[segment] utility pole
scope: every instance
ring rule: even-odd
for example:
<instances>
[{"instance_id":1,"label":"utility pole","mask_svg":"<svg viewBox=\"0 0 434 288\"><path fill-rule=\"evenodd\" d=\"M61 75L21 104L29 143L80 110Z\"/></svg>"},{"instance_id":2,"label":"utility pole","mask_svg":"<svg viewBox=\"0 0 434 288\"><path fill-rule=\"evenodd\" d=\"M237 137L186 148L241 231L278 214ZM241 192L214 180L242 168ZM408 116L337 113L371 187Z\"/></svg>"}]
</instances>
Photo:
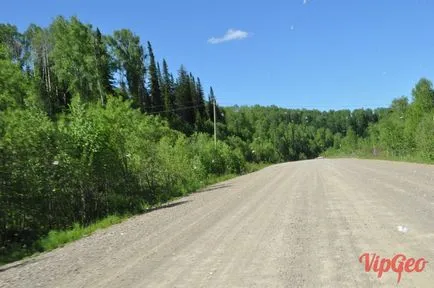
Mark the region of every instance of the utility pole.
<instances>
[{"instance_id":1,"label":"utility pole","mask_svg":"<svg viewBox=\"0 0 434 288\"><path fill-rule=\"evenodd\" d=\"M213 102L213 107L214 123L214 137L215 149L217 145L216 127L216 101L214 97Z\"/></svg>"}]
</instances>

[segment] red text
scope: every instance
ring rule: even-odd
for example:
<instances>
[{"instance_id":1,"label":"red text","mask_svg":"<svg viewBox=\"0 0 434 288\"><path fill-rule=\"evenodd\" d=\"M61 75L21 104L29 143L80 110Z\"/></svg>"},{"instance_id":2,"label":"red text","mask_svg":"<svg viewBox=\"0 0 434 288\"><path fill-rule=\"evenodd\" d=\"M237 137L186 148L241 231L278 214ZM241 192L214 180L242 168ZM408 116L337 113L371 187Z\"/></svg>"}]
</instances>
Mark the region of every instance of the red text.
<instances>
[{"instance_id":1,"label":"red text","mask_svg":"<svg viewBox=\"0 0 434 288\"><path fill-rule=\"evenodd\" d=\"M398 254L390 259L386 258L382 258L374 253L373 254L365 253L359 257L359 262L364 264L365 272L370 272L371 270L377 273L377 277L380 278L382 277L383 273L388 272L390 269L394 272L398 274L397 283L399 283L401 279L403 272L411 273L412 272L422 272L425 268L428 262L423 258L418 259L412 258L408 258L403 254Z\"/></svg>"}]
</instances>

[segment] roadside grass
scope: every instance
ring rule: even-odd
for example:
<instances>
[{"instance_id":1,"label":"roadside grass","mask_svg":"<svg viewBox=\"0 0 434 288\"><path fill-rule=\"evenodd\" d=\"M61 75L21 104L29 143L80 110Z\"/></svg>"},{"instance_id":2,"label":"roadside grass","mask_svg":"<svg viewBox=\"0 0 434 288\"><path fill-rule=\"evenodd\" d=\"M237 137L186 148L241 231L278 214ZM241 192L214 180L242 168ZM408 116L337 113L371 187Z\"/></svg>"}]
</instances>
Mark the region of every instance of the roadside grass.
<instances>
[{"instance_id":1,"label":"roadside grass","mask_svg":"<svg viewBox=\"0 0 434 288\"><path fill-rule=\"evenodd\" d=\"M41 247L43 251L50 251L58 247L60 247L69 242L71 242L87 236L91 234L99 229L103 229L113 225L121 222L128 218L128 215L121 216L115 215L111 215L87 226L83 226L77 223L75 223L71 229L67 230L59 230L61 231L54 230L50 231L47 236L44 237L38 241L39 246Z\"/></svg>"},{"instance_id":2,"label":"roadside grass","mask_svg":"<svg viewBox=\"0 0 434 288\"><path fill-rule=\"evenodd\" d=\"M171 197L168 201L152 205L142 204L142 210L136 214L116 215L110 215L87 226L83 226L77 223L73 224L71 228L63 230L51 230L48 234L37 241L30 247L15 246L5 253L0 250L0 266L26 258L35 256L43 252L47 252L63 246L68 243L75 241L90 235L99 229L103 229L122 222L135 215L149 212L154 209L159 208L171 202L186 196L207 186L234 178L241 175L233 174L226 174L226 175L210 177L207 180L200 183L196 183L190 187L188 191L181 196L177 197ZM247 163L245 174L254 172L262 169L272 164L262 163Z\"/></svg>"},{"instance_id":3,"label":"roadside grass","mask_svg":"<svg viewBox=\"0 0 434 288\"><path fill-rule=\"evenodd\" d=\"M123 221L128 218L129 215L117 216L119 215L111 215L87 226L83 226L77 223L74 224L70 229L62 230L53 230L43 237L34 243L32 247L21 247L17 246L12 248L10 252L5 255L0 255L0 265L2 265L22 259L30 256L34 256L42 252L47 252L71 242L90 235L99 229L103 229L115 224L121 223Z\"/></svg>"},{"instance_id":4,"label":"roadside grass","mask_svg":"<svg viewBox=\"0 0 434 288\"><path fill-rule=\"evenodd\" d=\"M434 164L434 160L427 159L419 155L393 155L390 154L388 155L383 152L376 154L378 155L373 155L370 151L358 150L350 151L345 151L330 149L321 154L323 156L329 158L353 158L375 160L384 160L391 161L404 162L424 164Z\"/></svg>"},{"instance_id":5,"label":"roadside grass","mask_svg":"<svg viewBox=\"0 0 434 288\"><path fill-rule=\"evenodd\" d=\"M256 171L261 170L273 164L261 162L259 163L252 163L248 162L247 164L246 162L246 173L251 173Z\"/></svg>"},{"instance_id":6,"label":"roadside grass","mask_svg":"<svg viewBox=\"0 0 434 288\"><path fill-rule=\"evenodd\" d=\"M16 245L16 246L12 247L5 253L0 253L0 266L23 259L30 256L38 252L32 248L24 248L20 246ZM1 268L0 267L0 272L1 272Z\"/></svg>"}]
</instances>

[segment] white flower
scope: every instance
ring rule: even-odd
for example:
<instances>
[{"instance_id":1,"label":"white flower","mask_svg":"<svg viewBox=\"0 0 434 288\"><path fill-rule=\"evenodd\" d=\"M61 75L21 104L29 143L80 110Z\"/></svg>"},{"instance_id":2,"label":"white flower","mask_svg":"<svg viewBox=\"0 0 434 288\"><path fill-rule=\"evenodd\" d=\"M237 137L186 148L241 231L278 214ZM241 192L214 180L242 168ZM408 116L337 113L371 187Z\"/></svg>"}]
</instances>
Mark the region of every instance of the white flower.
<instances>
[{"instance_id":1,"label":"white flower","mask_svg":"<svg viewBox=\"0 0 434 288\"><path fill-rule=\"evenodd\" d=\"M58 165L59 163L59 161L55 160L55 162L54 160L52 164L54 165Z\"/></svg>"}]
</instances>

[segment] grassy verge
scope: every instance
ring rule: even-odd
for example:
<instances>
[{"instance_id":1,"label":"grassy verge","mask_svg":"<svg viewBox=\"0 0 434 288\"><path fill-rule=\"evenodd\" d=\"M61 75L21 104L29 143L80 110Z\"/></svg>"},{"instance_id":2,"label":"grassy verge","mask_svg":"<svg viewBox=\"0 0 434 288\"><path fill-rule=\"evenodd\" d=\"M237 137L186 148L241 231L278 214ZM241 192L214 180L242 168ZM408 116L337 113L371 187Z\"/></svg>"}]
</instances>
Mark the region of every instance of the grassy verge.
<instances>
[{"instance_id":1,"label":"grassy verge","mask_svg":"<svg viewBox=\"0 0 434 288\"><path fill-rule=\"evenodd\" d=\"M54 249L60 247L69 242L74 241L87 236L91 234L99 229L103 229L115 224L119 223L126 219L129 216L123 216L111 215L107 217L88 226L82 226L76 223L70 230L64 230L58 231L54 230L49 232L47 236L43 238L39 241L39 245L43 251L49 251Z\"/></svg>"},{"instance_id":2,"label":"grassy verge","mask_svg":"<svg viewBox=\"0 0 434 288\"><path fill-rule=\"evenodd\" d=\"M418 155L403 155L399 156L393 155L387 155L384 153L380 153L377 155L373 155L372 153L360 150L350 151L352 152L338 150L332 149L334 150L328 150L321 155L328 158L355 158L364 159L379 160L383 160L403 162L417 163L424 164L434 164L434 160L427 159L422 157Z\"/></svg>"},{"instance_id":3,"label":"grassy verge","mask_svg":"<svg viewBox=\"0 0 434 288\"><path fill-rule=\"evenodd\" d=\"M251 173L265 168L273 164L268 163L264 163L260 162L262 163L247 163L246 166L246 171L247 173Z\"/></svg>"},{"instance_id":4,"label":"grassy verge","mask_svg":"<svg viewBox=\"0 0 434 288\"><path fill-rule=\"evenodd\" d=\"M6 264L12 262L37 254L41 252L46 252L62 246L67 243L74 241L87 236L100 229L106 228L114 224L119 223L128 218L128 215L121 216L115 215L111 215L87 226L82 226L77 223L71 228L66 230L52 230L44 237L39 240L31 247L17 247L5 255L0 255L0 265Z\"/></svg>"},{"instance_id":5,"label":"grassy verge","mask_svg":"<svg viewBox=\"0 0 434 288\"><path fill-rule=\"evenodd\" d=\"M68 243L90 235L99 229L103 229L115 224L117 224L127 219L132 215L111 215L87 226L82 226L78 224L74 224L70 229L62 230L52 230L44 237L39 240L31 247L21 247L17 246L6 254L0 253L0 266L9 263L20 260L27 257L34 256L42 252L46 252L63 246ZM235 174L227 174L222 176L210 177L198 187L192 187L191 191L187 195L196 191L201 188L239 176ZM250 173L264 168L271 164L261 163L247 163L246 173ZM162 206L168 202L150 206L147 205L143 207L143 211L145 213L154 209ZM183 197L186 195L179 197L170 199L169 202Z\"/></svg>"}]
</instances>

